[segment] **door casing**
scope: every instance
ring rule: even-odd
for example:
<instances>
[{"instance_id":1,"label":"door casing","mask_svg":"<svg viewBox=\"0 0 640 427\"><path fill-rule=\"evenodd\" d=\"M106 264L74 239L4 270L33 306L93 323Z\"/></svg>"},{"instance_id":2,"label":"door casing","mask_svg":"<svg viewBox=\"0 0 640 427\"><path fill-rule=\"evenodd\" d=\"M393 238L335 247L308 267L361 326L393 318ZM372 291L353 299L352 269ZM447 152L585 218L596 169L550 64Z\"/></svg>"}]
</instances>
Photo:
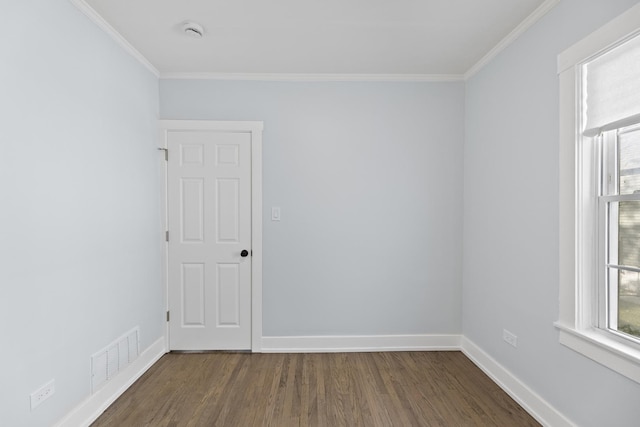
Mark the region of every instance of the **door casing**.
<instances>
[{"instance_id":1,"label":"door casing","mask_svg":"<svg viewBox=\"0 0 640 427\"><path fill-rule=\"evenodd\" d=\"M197 120L160 120L160 134L161 138L159 150L167 149L168 145L167 139L169 131L207 130L237 132L251 132L251 246L252 254L251 277L251 352L261 352L262 348L262 268L263 262L262 247L262 132L264 125L262 121L219 121ZM163 215L164 228L163 235L168 226L168 192L167 181L168 177L167 162L164 162L163 201L164 210ZM165 285L165 299L167 312L169 307L168 258L168 244L165 242L165 252L163 273ZM165 348L169 348L169 322L165 323Z\"/></svg>"}]
</instances>

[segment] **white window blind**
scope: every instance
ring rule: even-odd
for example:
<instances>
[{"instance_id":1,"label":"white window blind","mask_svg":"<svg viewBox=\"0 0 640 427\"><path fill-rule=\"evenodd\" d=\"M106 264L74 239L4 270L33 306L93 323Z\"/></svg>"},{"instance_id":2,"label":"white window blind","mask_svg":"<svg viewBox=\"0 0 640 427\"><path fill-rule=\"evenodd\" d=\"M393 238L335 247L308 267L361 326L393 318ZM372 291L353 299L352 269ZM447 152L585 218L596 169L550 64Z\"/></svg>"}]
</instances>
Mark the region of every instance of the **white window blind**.
<instances>
[{"instance_id":1,"label":"white window blind","mask_svg":"<svg viewBox=\"0 0 640 427\"><path fill-rule=\"evenodd\" d=\"M640 122L640 36L637 35L632 39L596 58L585 65L586 101L585 124L584 135L593 136L603 131L614 129Z\"/></svg>"}]
</instances>

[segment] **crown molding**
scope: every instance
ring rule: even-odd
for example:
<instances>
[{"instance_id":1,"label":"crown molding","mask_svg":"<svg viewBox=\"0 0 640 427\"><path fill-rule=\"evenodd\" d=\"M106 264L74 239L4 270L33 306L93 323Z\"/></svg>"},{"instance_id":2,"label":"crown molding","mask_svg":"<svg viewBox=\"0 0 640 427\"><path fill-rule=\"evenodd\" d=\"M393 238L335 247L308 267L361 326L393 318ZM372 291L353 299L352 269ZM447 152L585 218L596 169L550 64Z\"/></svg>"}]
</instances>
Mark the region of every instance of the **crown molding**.
<instances>
[{"instance_id":1,"label":"crown molding","mask_svg":"<svg viewBox=\"0 0 640 427\"><path fill-rule=\"evenodd\" d=\"M578 42L573 45L558 55L558 74L576 66L578 64L602 53L617 44L622 43L640 35L640 31L638 28L640 21L640 3L626 11Z\"/></svg>"},{"instance_id":2,"label":"crown molding","mask_svg":"<svg viewBox=\"0 0 640 427\"><path fill-rule=\"evenodd\" d=\"M474 75L495 58L499 54L536 23L557 5L562 0L547 0L542 4L494 47L464 74L464 80L468 79Z\"/></svg>"},{"instance_id":3,"label":"crown molding","mask_svg":"<svg viewBox=\"0 0 640 427\"><path fill-rule=\"evenodd\" d=\"M562 0L547 0L541 5L477 62L463 74L356 74L272 73L226 73L204 72L161 72L143 55L132 45L94 9L84 0L69 0L72 4L103 30L126 51L156 76L162 79L224 80L255 81L326 82L454 82L465 81L474 75L557 5Z\"/></svg>"},{"instance_id":4,"label":"crown molding","mask_svg":"<svg viewBox=\"0 0 640 427\"><path fill-rule=\"evenodd\" d=\"M150 62L113 27L103 18L99 14L99 13L83 0L69 0L72 4L97 25L127 52L137 60L157 77L161 76L159 70Z\"/></svg>"},{"instance_id":5,"label":"crown molding","mask_svg":"<svg viewBox=\"0 0 640 427\"><path fill-rule=\"evenodd\" d=\"M310 74L302 73L298 74L286 73L210 73L204 72L200 73L192 72L190 73L178 72L172 73L160 73L160 79L223 80L259 81L306 82L456 82L464 80L464 76L457 74L444 74L440 75L424 74Z\"/></svg>"}]
</instances>

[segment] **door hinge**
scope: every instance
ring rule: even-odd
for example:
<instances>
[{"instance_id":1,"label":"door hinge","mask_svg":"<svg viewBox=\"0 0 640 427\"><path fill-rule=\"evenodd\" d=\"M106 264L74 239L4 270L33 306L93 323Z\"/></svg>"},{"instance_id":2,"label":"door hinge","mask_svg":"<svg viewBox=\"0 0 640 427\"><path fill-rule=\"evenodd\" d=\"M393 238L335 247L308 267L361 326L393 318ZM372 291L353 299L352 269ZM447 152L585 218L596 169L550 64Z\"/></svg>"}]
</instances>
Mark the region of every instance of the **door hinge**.
<instances>
[{"instance_id":1,"label":"door hinge","mask_svg":"<svg viewBox=\"0 0 640 427\"><path fill-rule=\"evenodd\" d=\"M166 321L169 322L170 320L170 311L167 311L166 314Z\"/></svg>"},{"instance_id":2,"label":"door hinge","mask_svg":"<svg viewBox=\"0 0 640 427\"><path fill-rule=\"evenodd\" d=\"M159 151L164 151L165 161L168 161L168 149L166 148L158 148Z\"/></svg>"},{"instance_id":3,"label":"door hinge","mask_svg":"<svg viewBox=\"0 0 640 427\"><path fill-rule=\"evenodd\" d=\"M169 242L169 231L167 231L166 230L165 235L166 242Z\"/></svg>"}]
</instances>

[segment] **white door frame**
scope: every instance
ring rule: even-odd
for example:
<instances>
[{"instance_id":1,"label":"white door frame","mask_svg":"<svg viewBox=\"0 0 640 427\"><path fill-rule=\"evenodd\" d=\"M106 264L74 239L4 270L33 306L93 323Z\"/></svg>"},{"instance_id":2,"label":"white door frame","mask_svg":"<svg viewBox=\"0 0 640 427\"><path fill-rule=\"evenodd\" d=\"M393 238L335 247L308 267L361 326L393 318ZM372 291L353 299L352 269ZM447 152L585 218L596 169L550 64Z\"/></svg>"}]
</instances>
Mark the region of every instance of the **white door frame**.
<instances>
[{"instance_id":1,"label":"white door frame","mask_svg":"<svg viewBox=\"0 0 640 427\"><path fill-rule=\"evenodd\" d=\"M262 348L262 267L263 263L262 250L262 139L263 121L219 121L197 120L160 120L161 150L167 149L167 131L176 130L188 131L209 130L251 133L251 206L251 248L252 252L251 279L251 313L252 317L251 334L251 352L261 352ZM166 231L168 226L168 205L167 182L168 176L167 163L164 162L164 189L163 193L164 203L164 226ZM168 243L165 243L164 275L166 308L168 312L168 295L169 291L168 274ZM169 348L169 322L165 324L165 338L166 348Z\"/></svg>"}]
</instances>

